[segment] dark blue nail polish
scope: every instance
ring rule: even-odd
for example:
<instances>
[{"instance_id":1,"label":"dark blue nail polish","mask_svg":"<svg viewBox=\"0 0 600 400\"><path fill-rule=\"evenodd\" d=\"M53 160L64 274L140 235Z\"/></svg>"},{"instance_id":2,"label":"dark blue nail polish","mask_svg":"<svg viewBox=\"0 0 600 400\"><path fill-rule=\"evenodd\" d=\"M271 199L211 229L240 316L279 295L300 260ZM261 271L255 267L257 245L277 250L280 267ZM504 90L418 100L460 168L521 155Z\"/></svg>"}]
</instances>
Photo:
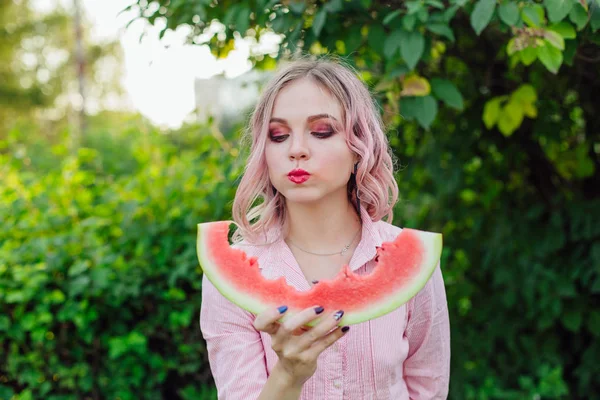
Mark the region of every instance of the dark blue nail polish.
<instances>
[{"instance_id":1,"label":"dark blue nail polish","mask_svg":"<svg viewBox=\"0 0 600 400\"><path fill-rule=\"evenodd\" d=\"M285 313L283 312L287 311L288 307L284 305L279 307L278 306L278 310L280 314Z\"/></svg>"},{"instance_id":2,"label":"dark blue nail polish","mask_svg":"<svg viewBox=\"0 0 600 400\"><path fill-rule=\"evenodd\" d=\"M347 332L350 328L349 326L345 326L341 328L341 330L343 333Z\"/></svg>"},{"instance_id":3,"label":"dark blue nail polish","mask_svg":"<svg viewBox=\"0 0 600 400\"><path fill-rule=\"evenodd\" d=\"M337 311L334 315L334 319L337 320L338 320L343 316L344 312L343 310L341 310Z\"/></svg>"},{"instance_id":4,"label":"dark blue nail polish","mask_svg":"<svg viewBox=\"0 0 600 400\"><path fill-rule=\"evenodd\" d=\"M319 306L314 309L317 315L318 314L319 314L323 312L324 310L324 308L320 306Z\"/></svg>"}]
</instances>

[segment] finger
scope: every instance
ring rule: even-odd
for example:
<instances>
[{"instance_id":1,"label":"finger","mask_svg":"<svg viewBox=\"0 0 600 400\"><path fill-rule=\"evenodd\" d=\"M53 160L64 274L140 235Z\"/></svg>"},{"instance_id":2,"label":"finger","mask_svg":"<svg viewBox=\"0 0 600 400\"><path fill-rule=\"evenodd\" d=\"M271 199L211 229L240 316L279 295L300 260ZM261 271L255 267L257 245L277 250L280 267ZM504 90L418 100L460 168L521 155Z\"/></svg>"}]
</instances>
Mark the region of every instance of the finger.
<instances>
[{"instance_id":1,"label":"finger","mask_svg":"<svg viewBox=\"0 0 600 400\"><path fill-rule=\"evenodd\" d=\"M303 334L311 329L311 327L306 325L305 325L295 329L292 333L292 335L297 336L303 335Z\"/></svg>"},{"instance_id":2,"label":"finger","mask_svg":"<svg viewBox=\"0 0 600 400\"><path fill-rule=\"evenodd\" d=\"M260 331L263 331L272 335L278 331L280 324L278 321L281 317L283 313L287 312L287 306L281 306L277 308L270 308L258 314L253 323L255 328Z\"/></svg>"},{"instance_id":3,"label":"finger","mask_svg":"<svg viewBox=\"0 0 600 400\"><path fill-rule=\"evenodd\" d=\"M277 332L277 336L298 335L303 334L303 330L310 328L307 325L313 320L320 317L324 310L321 306L314 306L305 309L292 316L281 324Z\"/></svg>"},{"instance_id":4,"label":"finger","mask_svg":"<svg viewBox=\"0 0 600 400\"><path fill-rule=\"evenodd\" d=\"M303 349L310 348L315 343L324 337L330 332L335 329L338 324L344 313L342 310L339 310L326 314L319 323L303 335L299 340L299 347Z\"/></svg>"},{"instance_id":5,"label":"finger","mask_svg":"<svg viewBox=\"0 0 600 400\"><path fill-rule=\"evenodd\" d=\"M317 358L323 351L332 345L347 333L350 327L346 326L342 327L336 326L334 330L329 333L325 336L313 343L313 344L309 349L305 351L309 357Z\"/></svg>"}]
</instances>

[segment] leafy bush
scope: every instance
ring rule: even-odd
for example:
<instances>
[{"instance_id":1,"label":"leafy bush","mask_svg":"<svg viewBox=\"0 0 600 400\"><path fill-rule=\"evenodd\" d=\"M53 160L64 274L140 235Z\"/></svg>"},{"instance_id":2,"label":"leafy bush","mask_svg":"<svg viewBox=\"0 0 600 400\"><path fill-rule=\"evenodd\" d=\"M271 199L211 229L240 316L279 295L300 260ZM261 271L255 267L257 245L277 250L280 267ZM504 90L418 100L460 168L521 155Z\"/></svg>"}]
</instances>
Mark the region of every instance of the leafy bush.
<instances>
[{"instance_id":1,"label":"leafy bush","mask_svg":"<svg viewBox=\"0 0 600 400\"><path fill-rule=\"evenodd\" d=\"M0 216L3 226L0 236L0 398L41 399L49 400L94 398L129 399L206 399L215 397L198 323L201 277L195 250L196 224L202 221L227 218L240 165L236 157L236 150L226 151L205 127L194 127L195 143L188 141L182 147L177 134L165 135L139 126L137 133L132 126L123 132L92 131L86 141L91 147L81 147L75 156L52 155L64 153L65 142L47 143L45 158L61 160L54 169L46 171L35 168L26 149L19 159L10 152L1 157ZM13 138L34 135L43 140L37 132L13 132ZM5 142L5 148L15 145Z\"/></svg>"}]
</instances>

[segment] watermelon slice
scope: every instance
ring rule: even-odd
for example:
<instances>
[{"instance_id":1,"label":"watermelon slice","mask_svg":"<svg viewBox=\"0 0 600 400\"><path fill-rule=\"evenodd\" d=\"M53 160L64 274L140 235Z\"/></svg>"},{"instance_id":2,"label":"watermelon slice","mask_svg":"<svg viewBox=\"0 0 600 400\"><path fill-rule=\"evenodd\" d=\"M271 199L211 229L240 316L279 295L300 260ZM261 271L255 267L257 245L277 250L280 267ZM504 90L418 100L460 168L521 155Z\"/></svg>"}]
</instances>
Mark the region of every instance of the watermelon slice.
<instances>
[{"instance_id":1,"label":"watermelon slice","mask_svg":"<svg viewBox=\"0 0 600 400\"><path fill-rule=\"evenodd\" d=\"M197 251L199 262L205 275L224 297L245 310L257 314L271 307L287 305L288 309L281 321L310 306L321 305L327 310L344 310L344 314L339 323L347 325L355 324L379 317L392 311L404 304L424 287L439 262L442 248L442 234L404 228L393 242L385 242L377 250L377 265L371 274L362 276L354 274L346 264L333 280L322 280L308 291L300 292L288 284L283 277L273 280L267 279L262 276L255 257L248 257L242 250L229 246L228 235L231 221L218 221L198 224ZM313 325L319 321L315 320L309 325Z\"/></svg>"}]
</instances>

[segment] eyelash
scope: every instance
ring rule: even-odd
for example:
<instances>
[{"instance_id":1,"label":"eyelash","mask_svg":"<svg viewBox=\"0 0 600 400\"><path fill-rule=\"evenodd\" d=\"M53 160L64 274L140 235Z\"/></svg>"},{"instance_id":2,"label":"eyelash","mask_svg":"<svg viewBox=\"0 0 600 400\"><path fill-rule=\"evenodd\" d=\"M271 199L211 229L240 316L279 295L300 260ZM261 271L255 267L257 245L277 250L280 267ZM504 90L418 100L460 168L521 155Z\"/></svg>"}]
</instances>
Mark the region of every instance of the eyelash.
<instances>
[{"instance_id":1,"label":"eyelash","mask_svg":"<svg viewBox=\"0 0 600 400\"><path fill-rule=\"evenodd\" d=\"M333 135L334 131L327 131L325 132L311 132L312 135L320 139L325 139ZM279 143L284 141L289 135L284 135L274 136L270 135L270 139L274 142L275 142Z\"/></svg>"}]
</instances>

